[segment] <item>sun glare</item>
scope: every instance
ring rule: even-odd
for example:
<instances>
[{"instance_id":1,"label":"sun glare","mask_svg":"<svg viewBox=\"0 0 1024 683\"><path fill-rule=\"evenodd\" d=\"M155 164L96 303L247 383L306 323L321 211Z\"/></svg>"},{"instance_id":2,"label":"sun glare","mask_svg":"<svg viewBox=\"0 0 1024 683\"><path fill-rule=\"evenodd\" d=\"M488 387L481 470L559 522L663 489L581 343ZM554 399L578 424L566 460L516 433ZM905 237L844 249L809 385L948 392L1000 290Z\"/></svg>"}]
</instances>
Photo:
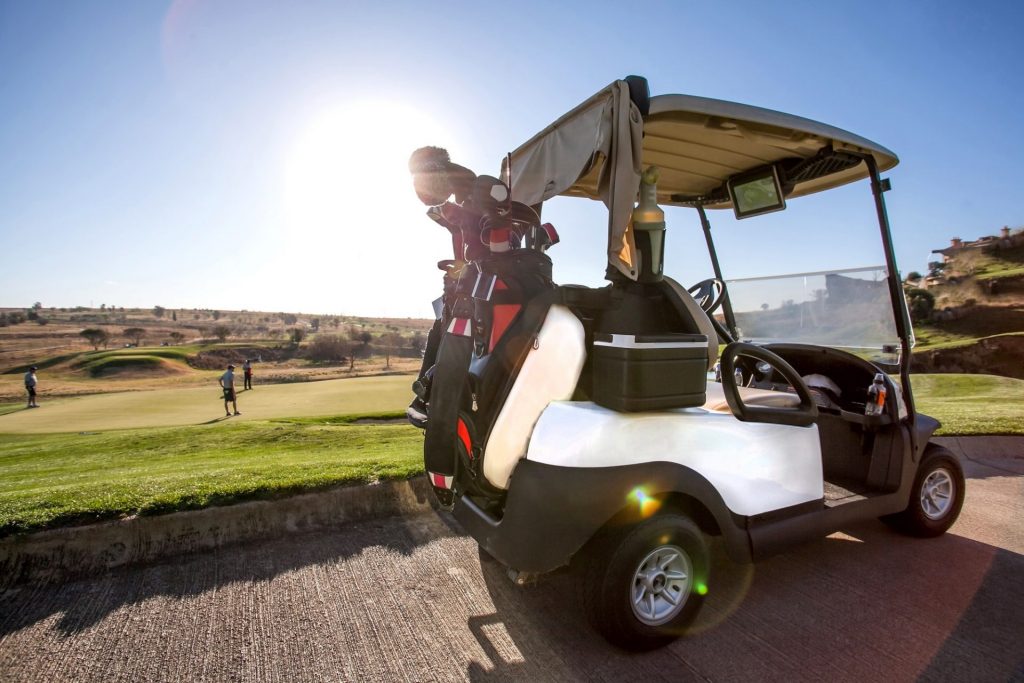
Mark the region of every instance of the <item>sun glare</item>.
<instances>
[{"instance_id":1,"label":"sun glare","mask_svg":"<svg viewBox=\"0 0 1024 683\"><path fill-rule=\"evenodd\" d=\"M322 111L309 122L297 137L286 165L285 197L288 226L291 234L329 243L345 242L345 234L364 221L372 221L372 225L362 224L362 228L374 227L403 215L422 215L423 209L414 196L406 162L414 149L427 144L444 145L448 137L441 128L421 112L410 106L388 102L357 102Z\"/></svg>"}]
</instances>

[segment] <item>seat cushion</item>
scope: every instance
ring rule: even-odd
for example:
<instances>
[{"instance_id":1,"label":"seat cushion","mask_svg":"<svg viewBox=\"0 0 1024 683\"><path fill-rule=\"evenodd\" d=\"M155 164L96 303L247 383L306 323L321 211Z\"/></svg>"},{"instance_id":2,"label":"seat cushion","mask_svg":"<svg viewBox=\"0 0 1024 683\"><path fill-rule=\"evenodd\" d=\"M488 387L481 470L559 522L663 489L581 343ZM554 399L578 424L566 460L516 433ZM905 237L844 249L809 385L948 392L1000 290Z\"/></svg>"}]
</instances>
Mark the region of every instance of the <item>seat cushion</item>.
<instances>
[{"instance_id":1,"label":"seat cushion","mask_svg":"<svg viewBox=\"0 0 1024 683\"><path fill-rule=\"evenodd\" d=\"M739 387L740 398L745 404L772 407L797 407L801 401L795 393L744 387ZM721 383L709 381L706 388L706 400L702 408L710 411L717 412L731 413Z\"/></svg>"}]
</instances>

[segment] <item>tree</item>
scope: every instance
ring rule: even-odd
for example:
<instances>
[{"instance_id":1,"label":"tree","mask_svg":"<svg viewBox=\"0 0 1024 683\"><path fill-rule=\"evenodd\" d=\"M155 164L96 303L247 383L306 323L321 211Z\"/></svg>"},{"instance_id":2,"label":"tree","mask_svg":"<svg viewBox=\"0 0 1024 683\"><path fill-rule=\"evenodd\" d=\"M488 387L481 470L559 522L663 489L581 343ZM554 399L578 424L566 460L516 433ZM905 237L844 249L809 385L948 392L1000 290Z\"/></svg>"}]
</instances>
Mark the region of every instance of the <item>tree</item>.
<instances>
[{"instance_id":1,"label":"tree","mask_svg":"<svg viewBox=\"0 0 1024 683\"><path fill-rule=\"evenodd\" d=\"M918 288L910 288L906 293L910 315L913 322L918 323L925 322L929 320L934 310L935 302L934 295L926 290Z\"/></svg>"},{"instance_id":2,"label":"tree","mask_svg":"<svg viewBox=\"0 0 1024 683\"><path fill-rule=\"evenodd\" d=\"M219 341L223 343L231 334L231 330L228 326L224 325L218 325L212 328L212 333Z\"/></svg>"},{"instance_id":3,"label":"tree","mask_svg":"<svg viewBox=\"0 0 1024 683\"><path fill-rule=\"evenodd\" d=\"M410 347L419 352L423 350L425 342L425 336L420 332L415 332L410 339Z\"/></svg>"},{"instance_id":4,"label":"tree","mask_svg":"<svg viewBox=\"0 0 1024 683\"><path fill-rule=\"evenodd\" d=\"M137 327L123 328L122 335L133 342L135 346L139 346L146 331L142 328Z\"/></svg>"},{"instance_id":5,"label":"tree","mask_svg":"<svg viewBox=\"0 0 1024 683\"><path fill-rule=\"evenodd\" d=\"M19 311L11 311L7 316L8 323L11 325L15 325L23 323L26 321L26 316Z\"/></svg>"},{"instance_id":6,"label":"tree","mask_svg":"<svg viewBox=\"0 0 1024 683\"><path fill-rule=\"evenodd\" d=\"M163 318L166 309L163 307L158 305L153 307L152 311L154 316L158 318Z\"/></svg>"},{"instance_id":7,"label":"tree","mask_svg":"<svg viewBox=\"0 0 1024 683\"><path fill-rule=\"evenodd\" d=\"M383 334L382 334L380 338L384 346L386 358L386 367L390 368L390 356L394 348L400 348L405 340L399 332L388 332Z\"/></svg>"},{"instance_id":8,"label":"tree","mask_svg":"<svg viewBox=\"0 0 1024 683\"><path fill-rule=\"evenodd\" d=\"M315 332L319 331L320 323L321 322L319 318L314 318L310 320L310 326L312 331Z\"/></svg>"},{"instance_id":9,"label":"tree","mask_svg":"<svg viewBox=\"0 0 1024 683\"><path fill-rule=\"evenodd\" d=\"M101 343L105 348L109 340L109 335L104 329L98 328L88 328L83 330L79 333L81 337L82 335L97 351Z\"/></svg>"},{"instance_id":10,"label":"tree","mask_svg":"<svg viewBox=\"0 0 1024 683\"><path fill-rule=\"evenodd\" d=\"M215 321L220 319L222 313L218 310L213 310L212 312L212 316Z\"/></svg>"},{"instance_id":11,"label":"tree","mask_svg":"<svg viewBox=\"0 0 1024 683\"><path fill-rule=\"evenodd\" d=\"M301 328L292 328L288 330L289 338L292 343L297 345L305 339L306 335L306 331Z\"/></svg>"},{"instance_id":12,"label":"tree","mask_svg":"<svg viewBox=\"0 0 1024 683\"><path fill-rule=\"evenodd\" d=\"M41 302L38 301L33 304L31 308L35 311L38 311L43 308Z\"/></svg>"},{"instance_id":13,"label":"tree","mask_svg":"<svg viewBox=\"0 0 1024 683\"><path fill-rule=\"evenodd\" d=\"M184 339L185 335L178 331L174 331L169 334L170 339L174 345L180 345Z\"/></svg>"},{"instance_id":14,"label":"tree","mask_svg":"<svg viewBox=\"0 0 1024 683\"><path fill-rule=\"evenodd\" d=\"M915 271L911 271L906 277L906 281L911 281L915 282L921 280L923 276L919 272Z\"/></svg>"},{"instance_id":15,"label":"tree","mask_svg":"<svg viewBox=\"0 0 1024 683\"><path fill-rule=\"evenodd\" d=\"M176 311L172 311L172 321L177 321L177 316Z\"/></svg>"}]
</instances>

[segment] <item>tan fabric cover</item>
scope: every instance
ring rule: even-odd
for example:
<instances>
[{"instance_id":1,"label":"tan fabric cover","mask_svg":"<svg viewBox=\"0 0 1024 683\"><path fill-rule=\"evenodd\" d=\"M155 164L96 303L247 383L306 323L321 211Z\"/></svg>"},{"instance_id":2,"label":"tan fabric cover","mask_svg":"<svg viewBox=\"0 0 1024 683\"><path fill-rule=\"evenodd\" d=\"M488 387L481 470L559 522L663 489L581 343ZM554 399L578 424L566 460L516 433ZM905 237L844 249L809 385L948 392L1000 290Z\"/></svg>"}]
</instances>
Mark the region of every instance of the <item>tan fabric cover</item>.
<instances>
[{"instance_id":1,"label":"tan fabric cover","mask_svg":"<svg viewBox=\"0 0 1024 683\"><path fill-rule=\"evenodd\" d=\"M641 168L642 116L629 97L629 89L625 81L616 81L562 117L511 154L511 175L507 158L502 165L502 179L511 185L512 199L532 206L559 194L583 196L602 200L609 209L608 238L608 261L629 278L637 278L635 246L629 222L638 191Z\"/></svg>"}]
</instances>

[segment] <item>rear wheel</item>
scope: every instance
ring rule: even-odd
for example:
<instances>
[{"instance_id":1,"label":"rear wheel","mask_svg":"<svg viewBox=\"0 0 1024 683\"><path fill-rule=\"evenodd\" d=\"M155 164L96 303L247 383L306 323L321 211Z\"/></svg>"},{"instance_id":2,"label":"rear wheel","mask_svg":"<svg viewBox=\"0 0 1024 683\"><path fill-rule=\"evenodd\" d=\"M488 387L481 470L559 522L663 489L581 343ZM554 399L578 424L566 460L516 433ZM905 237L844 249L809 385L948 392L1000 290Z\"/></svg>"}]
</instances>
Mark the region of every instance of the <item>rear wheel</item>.
<instances>
[{"instance_id":1,"label":"rear wheel","mask_svg":"<svg viewBox=\"0 0 1024 683\"><path fill-rule=\"evenodd\" d=\"M708 550L703 534L689 518L675 514L666 514L645 521L624 532L605 537L587 553L584 570L579 578L584 610L591 624L612 643L628 649L643 650L659 647L682 635L695 618L702 604L708 576Z\"/></svg>"},{"instance_id":2,"label":"rear wheel","mask_svg":"<svg viewBox=\"0 0 1024 683\"><path fill-rule=\"evenodd\" d=\"M918 468L908 507L902 512L882 519L904 533L920 537L933 537L945 533L957 519L963 504L965 492L965 482L961 466L955 456L948 449L930 443Z\"/></svg>"}]
</instances>

